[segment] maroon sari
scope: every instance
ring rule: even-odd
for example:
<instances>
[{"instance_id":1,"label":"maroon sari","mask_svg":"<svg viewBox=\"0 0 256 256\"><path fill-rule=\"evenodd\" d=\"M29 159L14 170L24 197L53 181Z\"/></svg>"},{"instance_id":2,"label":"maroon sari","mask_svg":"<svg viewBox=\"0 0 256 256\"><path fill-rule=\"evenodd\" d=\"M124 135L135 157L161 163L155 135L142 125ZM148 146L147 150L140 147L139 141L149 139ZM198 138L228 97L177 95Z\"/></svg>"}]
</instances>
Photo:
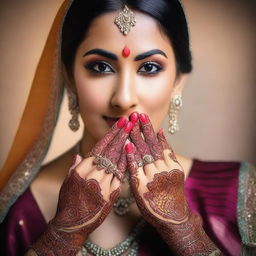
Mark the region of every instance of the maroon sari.
<instances>
[{"instance_id":1,"label":"maroon sari","mask_svg":"<svg viewBox=\"0 0 256 256\"><path fill-rule=\"evenodd\" d=\"M185 184L186 194L189 205L193 212L197 212L202 218L205 231L211 239L220 249L225 255L240 256L241 240L238 228L237 219L238 185L240 162L203 162L198 160L194 160L190 173ZM15 256L16 255L24 255L25 252L40 235L45 229L47 224L31 192L29 187L12 207L4 221L0 226L0 231L1 255ZM145 228L140 241L139 256L172 255L166 244L161 240L161 236L151 227L148 224Z\"/></svg>"}]
</instances>

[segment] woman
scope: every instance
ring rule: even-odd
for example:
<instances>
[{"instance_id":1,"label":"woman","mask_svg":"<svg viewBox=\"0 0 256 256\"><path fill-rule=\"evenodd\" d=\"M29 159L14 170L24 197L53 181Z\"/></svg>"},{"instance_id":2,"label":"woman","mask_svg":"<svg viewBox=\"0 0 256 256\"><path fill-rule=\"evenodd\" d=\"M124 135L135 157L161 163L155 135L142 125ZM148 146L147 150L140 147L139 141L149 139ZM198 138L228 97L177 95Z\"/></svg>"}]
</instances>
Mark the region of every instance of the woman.
<instances>
[{"instance_id":1,"label":"woman","mask_svg":"<svg viewBox=\"0 0 256 256\"><path fill-rule=\"evenodd\" d=\"M208 163L175 155L166 140L160 125L168 110L171 98L170 119L170 133L177 131L176 113L181 105L181 94L186 76L191 70L191 60L187 27L183 11L178 1L98 1L88 2L76 0L65 2L57 15L37 70L32 89L15 143L22 146L22 150L14 145L3 172L2 192L1 211L4 216L11 203L24 191L9 211L1 227L6 249L4 253L11 255L23 254L29 247L28 255L86 255L86 250L89 255L192 255L239 255L243 241L242 251L253 255L255 236L253 223L255 198L253 194L255 175L251 166L243 163ZM46 166L40 166L47 149L55 123L61 93L63 76L69 93L71 115L70 128L75 131L79 126L77 118L79 112L84 123L85 129L80 144ZM35 99L40 107L36 113L32 112ZM239 198L238 215L235 209ZM237 216L240 223L238 231ZM102 248L109 249L106 253ZM238 189L240 193L237 200Z\"/></svg>"}]
</instances>

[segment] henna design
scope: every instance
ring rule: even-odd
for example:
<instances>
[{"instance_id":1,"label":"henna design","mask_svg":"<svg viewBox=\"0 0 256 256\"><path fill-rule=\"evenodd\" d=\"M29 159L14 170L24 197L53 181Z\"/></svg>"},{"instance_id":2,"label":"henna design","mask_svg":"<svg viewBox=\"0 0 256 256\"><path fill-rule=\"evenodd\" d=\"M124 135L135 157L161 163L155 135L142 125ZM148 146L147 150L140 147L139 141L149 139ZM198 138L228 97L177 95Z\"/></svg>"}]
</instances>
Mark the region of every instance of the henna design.
<instances>
[{"instance_id":1,"label":"henna design","mask_svg":"<svg viewBox=\"0 0 256 256\"><path fill-rule=\"evenodd\" d=\"M200 217L190 211L187 204L184 191L184 173L178 169L174 169L168 172L161 172L155 175L152 182L149 182L145 187L144 193L138 192L139 185L138 168L134 153L135 150L128 151L126 147L128 165L131 177L130 181L133 194L137 204L145 220L155 227L165 241L169 246L171 251L176 255L185 256L196 256L200 255L205 256L223 255L211 240L207 236L203 229Z\"/></svg>"},{"instance_id":2,"label":"henna design","mask_svg":"<svg viewBox=\"0 0 256 256\"><path fill-rule=\"evenodd\" d=\"M120 180L123 182L126 169L127 169L127 162L125 150L123 147L121 156L117 165L117 169L119 170L121 177L120 175Z\"/></svg>"},{"instance_id":3,"label":"henna design","mask_svg":"<svg viewBox=\"0 0 256 256\"><path fill-rule=\"evenodd\" d=\"M119 188L111 194L108 203L103 197L99 183L96 179L83 180L75 170L71 170L70 174L66 178L61 188L60 193L56 216L54 218L49 224L47 229L36 243L31 247L40 255L60 255L65 256L72 255L76 255L84 243L90 233L100 225L109 213L118 195L120 190Z\"/></svg>"},{"instance_id":4,"label":"henna design","mask_svg":"<svg viewBox=\"0 0 256 256\"><path fill-rule=\"evenodd\" d=\"M151 154L155 160L163 159L163 151L158 141L158 140L148 116L144 114L144 118L141 119L144 120L140 122L141 124L142 133L143 133L145 140L151 152ZM141 115L140 116L141 118Z\"/></svg>"},{"instance_id":5,"label":"henna design","mask_svg":"<svg viewBox=\"0 0 256 256\"><path fill-rule=\"evenodd\" d=\"M191 213L187 221L179 224L173 224L169 223L167 224L161 221L158 222L159 230L161 230L161 234L163 238L175 253L175 255L183 255L194 256L201 255L206 256L213 255L211 256L218 255L223 255L213 242L209 239L202 227L202 223L201 219L197 214Z\"/></svg>"},{"instance_id":6,"label":"henna design","mask_svg":"<svg viewBox=\"0 0 256 256\"><path fill-rule=\"evenodd\" d=\"M154 212L167 219L167 221L173 220L179 222L180 222L186 219L188 215L187 205L185 197L183 188L184 184L184 176L183 172L177 169L174 169L169 172L162 172L154 175L154 180L146 185L149 191L143 194L144 198L148 201L150 206Z\"/></svg>"},{"instance_id":7,"label":"henna design","mask_svg":"<svg viewBox=\"0 0 256 256\"><path fill-rule=\"evenodd\" d=\"M160 144L162 148L162 150L168 149L169 151L170 149L170 153L168 154L171 160L174 161L174 162L179 164L179 162L178 162L174 152L172 148L170 147L164 134L164 132L162 128L157 134L157 137Z\"/></svg>"},{"instance_id":8,"label":"henna design","mask_svg":"<svg viewBox=\"0 0 256 256\"><path fill-rule=\"evenodd\" d=\"M111 142L104 150L103 155L109 159L113 164L117 164L120 158L123 148L125 142L129 135L130 134L126 133L122 128L116 136Z\"/></svg>"},{"instance_id":9,"label":"henna design","mask_svg":"<svg viewBox=\"0 0 256 256\"><path fill-rule=\"evenodd\" d=\"M136 123L130 133L130 136L131 140L135 145L137 150L137 154L139 154L141 156L147 155L151 155L150 149L149 148L147 144L144 140L141 135L141 131L140 128L139 123Z\"/></svg>"},{"instance_id":10,"label":"henna design","mask_svg":"<svg viewBox=\"0 0 256 256\"><path fill-rule=\"evenodd\" d=\"M114 138L118 133L120 130L117 123L115 123L111 128L105 135L102 139L99 140L94 146L92 150L85 155L85 158L94 157L92 156L100 155L107 146Z\"/></svg>"},{"instance_id":11,"label":"henna design","mask_svg":"<svg viewBox=\"0 0 256 256\"><path fill-rule=\"evenodd\" d=\"M223 255L220 251L215 245L208 237L203 229L200 217L194 213L188 212L188 216L186 220L182 222L177 224L169 222L167 218L164 220L160 219L148 209L145 203L145 199L142 198L136 188L136 185L132 185L133 193L137 204L145 220L149 222L153 226L154 226L159 233L168 245L173 253L176 255L185 256L196 256L201 255L206 256L213 255ZM131 179L131 182L136 182L137 176L135 179Z\"/></svg>"},{"instance_id":12,"label":"henna design","mask_svg":"<svg viewBox=\"0 0 256 256\"><path fill-rule=\"evenodd\" d=\"M127 155L126 154L127 158L128 167L130 174L130 178L131 186L135 186L136 188L137 189L139 185L139 180L137 176L138 176L138 164L136 158L136 154L135 149L132 143L128 143L125 148Z\"/></svg>"},{"instance_id":13,"label":"henna design","mask_svg":"<svg viewBox=\"0 0 256 256\"><path fill-rule=\"evenodd\" d=\"M36 254L36 253L33 249L29 249L25 254L25 256L38 256L38 254Z\"/></svg>"}]
</instances>

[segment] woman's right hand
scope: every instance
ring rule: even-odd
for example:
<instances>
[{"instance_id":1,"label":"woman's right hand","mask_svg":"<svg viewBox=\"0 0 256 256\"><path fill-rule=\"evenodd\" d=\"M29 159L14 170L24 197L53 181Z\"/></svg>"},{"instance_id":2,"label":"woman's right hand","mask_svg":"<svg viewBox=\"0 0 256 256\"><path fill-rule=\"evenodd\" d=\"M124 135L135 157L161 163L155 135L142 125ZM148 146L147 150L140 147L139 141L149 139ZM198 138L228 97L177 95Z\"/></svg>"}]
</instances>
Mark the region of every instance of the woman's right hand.
<instances>
[{"instance_id":1,"label":"woman's right hand","mask_svg":"<svg viewBox=\"0 0 256 256\"><path fill-rule=\"evenodd\" d=\"M121 118L112 128L94 147L83 160L78 154L72 166L60 190L59 198L56 216L49 222L47 229L38 241L34 244L33 249L40 255L76 255L81 248L90 233L98 227L104 220L109 213L120 192L120 185L123 179L126 166L126 155L124 151L124 145L133 126L133 122L127 122L126 118Z\"/></svg>"}]
</instances>

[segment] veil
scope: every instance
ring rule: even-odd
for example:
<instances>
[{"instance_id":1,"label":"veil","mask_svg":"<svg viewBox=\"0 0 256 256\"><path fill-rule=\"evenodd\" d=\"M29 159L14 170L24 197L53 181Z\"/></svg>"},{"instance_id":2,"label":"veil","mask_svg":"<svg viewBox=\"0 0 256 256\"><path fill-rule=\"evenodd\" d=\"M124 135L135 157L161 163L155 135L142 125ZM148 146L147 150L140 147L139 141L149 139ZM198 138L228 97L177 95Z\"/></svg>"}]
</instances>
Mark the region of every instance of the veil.
<instances>
[{"instance_id":1,"label":"veil","mask_svg":"<svg viewBox=\"0 0 256 256\"><path fill-rule=\"evenodd\" d=\"M61 37L61 31L66 13L72 3L72 0L65 0L61 6L54 20L36 70L28 98L20 123L10 150L8 156L0 173L0 224L8 212L8 210L17 199L27 188L39 170L43 160L48 150L56 124L64 91L64 81L61 72L61 59L60 55Z\"/></svg>"}]
</instances>

